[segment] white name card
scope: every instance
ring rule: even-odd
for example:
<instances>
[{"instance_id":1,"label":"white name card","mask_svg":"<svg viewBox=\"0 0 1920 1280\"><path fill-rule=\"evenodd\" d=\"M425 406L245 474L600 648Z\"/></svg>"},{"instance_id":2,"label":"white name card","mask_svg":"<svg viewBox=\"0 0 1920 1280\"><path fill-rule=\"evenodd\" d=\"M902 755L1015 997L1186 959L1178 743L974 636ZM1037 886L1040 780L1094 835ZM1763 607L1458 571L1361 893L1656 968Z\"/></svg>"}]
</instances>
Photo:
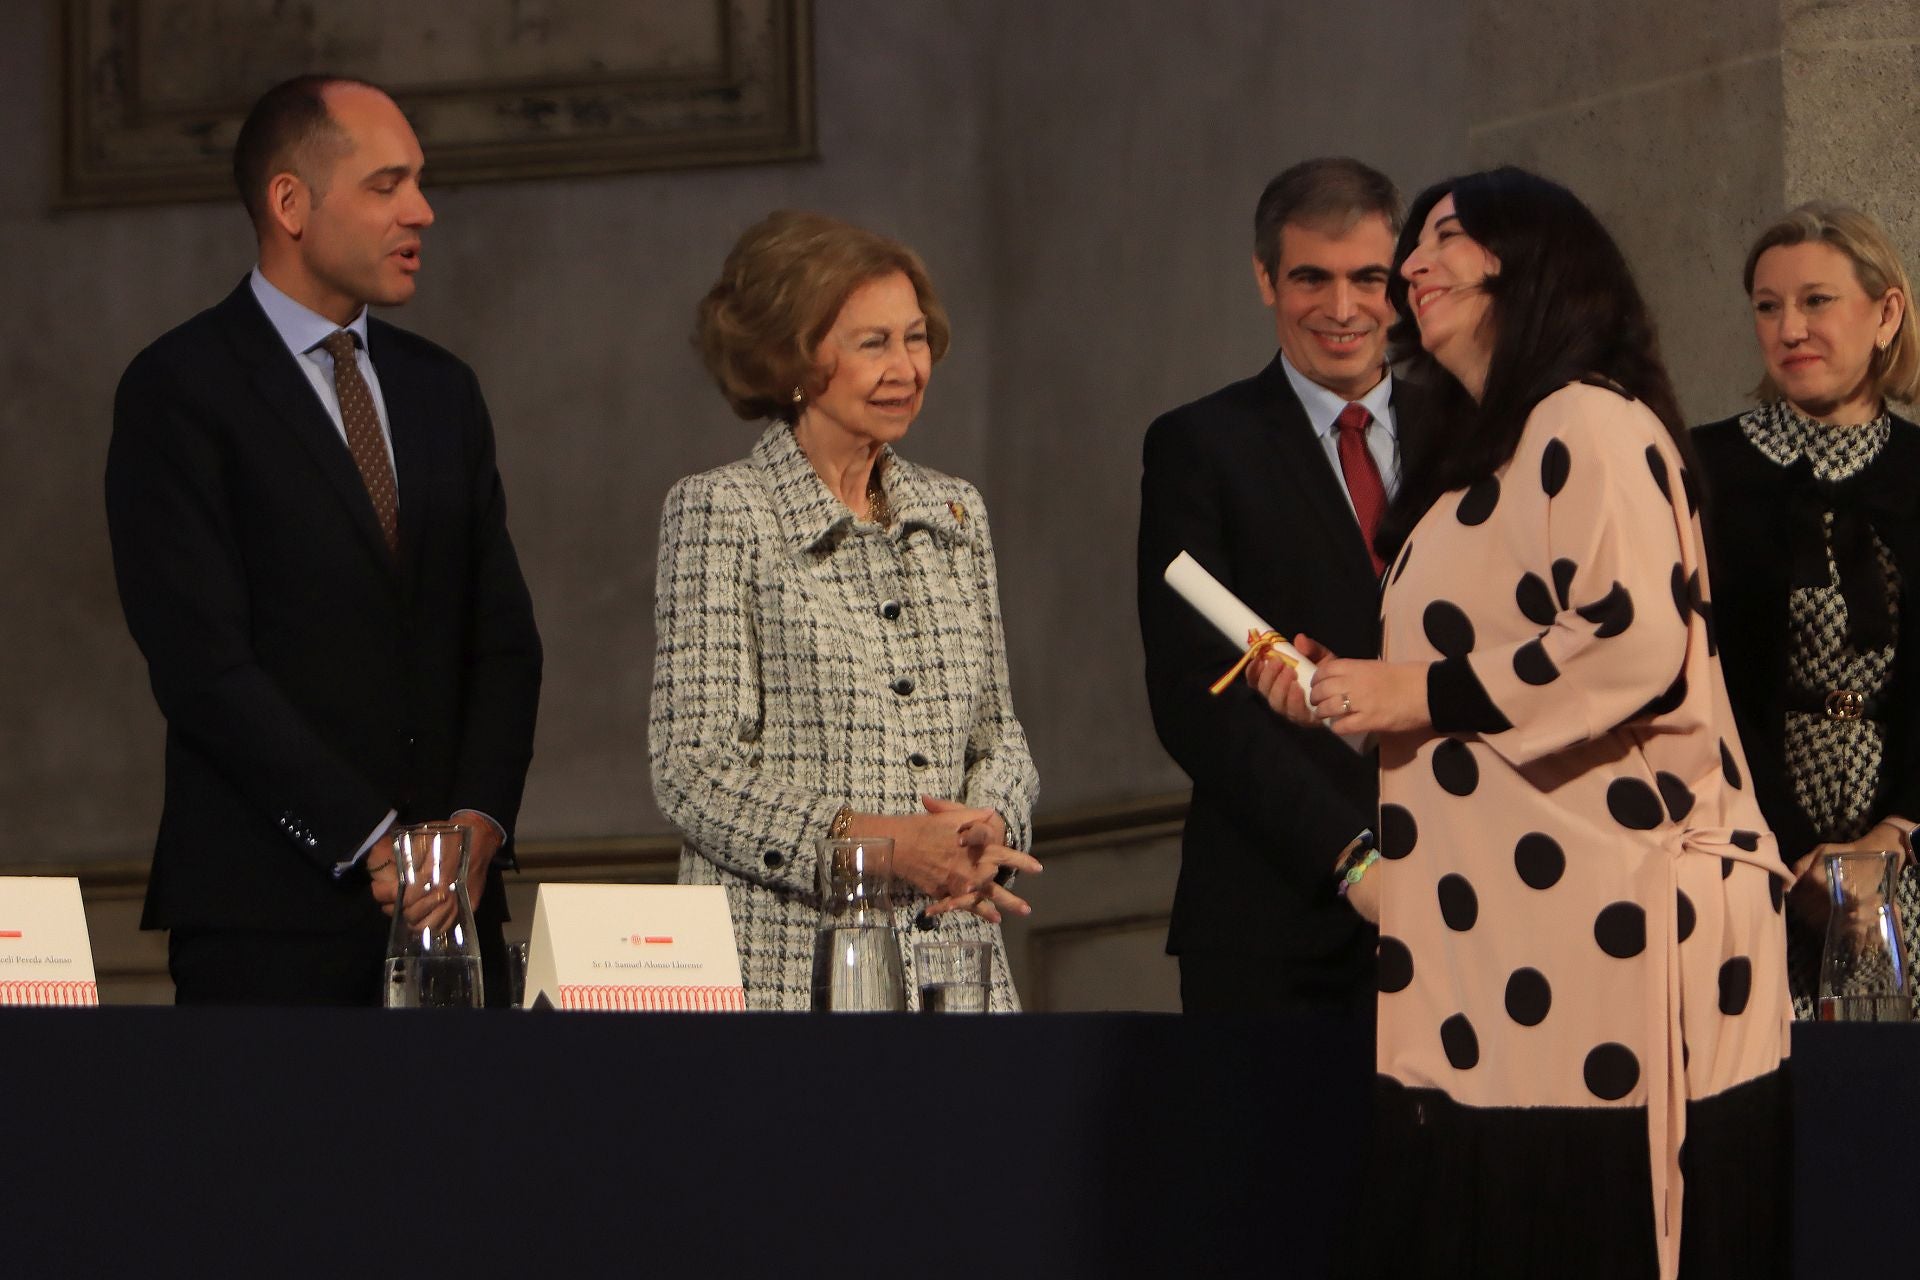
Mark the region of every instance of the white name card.
<instances>
[{"instance_id":1,"label":"white name card","mask_svg":"<svg viewBox=\"0 0 1920 1280\"><path fill-rule=\"evenodd\" d=\"M543 995L550 1006L564 1010L705 1012L743 1012L746 1006L735 939L724 889L717 886L546 883L538 887L523 1006L532 1009Z\"/></svg>"},{"instance_id":2,"label":"white name card","mask_svg":"<svg viewBox=\"0 0 1920 1280\"><path fill-rule=\"evenodd\" d=\"M98 996L89 937L78 879L70 877L0 877L0 1006L67 1007L98 1006Z\"/></svg>"}]
</instances>

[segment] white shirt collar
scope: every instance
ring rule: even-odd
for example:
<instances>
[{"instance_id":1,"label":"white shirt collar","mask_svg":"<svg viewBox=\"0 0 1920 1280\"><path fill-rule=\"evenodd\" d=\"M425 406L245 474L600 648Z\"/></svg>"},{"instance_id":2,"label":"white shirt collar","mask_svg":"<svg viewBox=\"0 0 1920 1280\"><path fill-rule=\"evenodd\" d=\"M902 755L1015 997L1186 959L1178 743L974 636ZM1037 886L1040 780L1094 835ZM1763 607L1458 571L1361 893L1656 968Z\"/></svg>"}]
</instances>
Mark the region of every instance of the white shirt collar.
<instances>
[{"instance_id":1,"label":"white shirt collar","mask_svg":"<svg viewBox=\"0 0 1920 1280\"><path fill-rule=\"evenodd\" d=\"M1307 416L1316 436L1326 437L1334 433L1336 420L1348 401L1300 373L1282 352L1280 358L1286 375ZM1397 439L1397 432L1390 406L1393 380L1389 370L1376 385L1357 401L1390 436Z\"/></svg>"}]
</instances>

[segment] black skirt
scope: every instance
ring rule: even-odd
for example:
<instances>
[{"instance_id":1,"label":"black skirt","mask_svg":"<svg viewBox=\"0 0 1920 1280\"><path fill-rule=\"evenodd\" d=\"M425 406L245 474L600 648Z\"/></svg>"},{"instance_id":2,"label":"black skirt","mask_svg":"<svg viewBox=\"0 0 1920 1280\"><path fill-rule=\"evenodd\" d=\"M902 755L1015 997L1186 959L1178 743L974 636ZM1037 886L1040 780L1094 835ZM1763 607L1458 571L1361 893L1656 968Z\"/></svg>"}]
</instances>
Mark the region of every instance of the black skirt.
<instances>
[{"instance_id":1,"label":"black skirt","mask_svg":"<svg viewBox=\"0 0 1920 1280\"><path fill-rule=\"evenodd\" d=\"M1336 1276L1369 1280L1639 1280L1658 1276L1646 1115L1643 1108L1489 1108L1462 1105L1436 1089L1410 1089L1383 1075L1376 1078L1368 1181L1340 1228ZM1791 1133L1787 1066L1688 1106L1680 1163L1684 1182L1680 1273L1682 1280L1783 1280L1790 1275Z\"/></svg>"}]
</instances>

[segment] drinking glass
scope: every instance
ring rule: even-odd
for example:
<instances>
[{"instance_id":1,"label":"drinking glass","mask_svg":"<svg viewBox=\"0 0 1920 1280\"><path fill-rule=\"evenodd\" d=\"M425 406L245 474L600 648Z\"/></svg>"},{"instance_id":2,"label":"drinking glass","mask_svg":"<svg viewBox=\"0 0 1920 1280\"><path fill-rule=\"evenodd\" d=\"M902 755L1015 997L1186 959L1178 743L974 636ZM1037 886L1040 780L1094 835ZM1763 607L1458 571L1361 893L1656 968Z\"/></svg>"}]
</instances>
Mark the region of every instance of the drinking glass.
<instances>
[{"instance_id":1,"label":"drinking glass","mask_svg":"<svg viewBox=\"0 0 1920 1280\"><path fill-rule=\"evenodd\" d=\"M508 991L508 1007L515 1009L522 1007L525 999L525 986L530 954L530 941L523 940L506 943L506 975Z\"/></svg>"},{"instance_id":2,"label":"drinking glass","mask_svg":"<svg viewBox=\"0 0 1920 1280\"><path fill-rule=\"evenodd\" d=\"M988 1011L991 975L992 943L984 940L918 942L913 949L921 1013L984 1013Z\"/></svg>"}]
</instances>

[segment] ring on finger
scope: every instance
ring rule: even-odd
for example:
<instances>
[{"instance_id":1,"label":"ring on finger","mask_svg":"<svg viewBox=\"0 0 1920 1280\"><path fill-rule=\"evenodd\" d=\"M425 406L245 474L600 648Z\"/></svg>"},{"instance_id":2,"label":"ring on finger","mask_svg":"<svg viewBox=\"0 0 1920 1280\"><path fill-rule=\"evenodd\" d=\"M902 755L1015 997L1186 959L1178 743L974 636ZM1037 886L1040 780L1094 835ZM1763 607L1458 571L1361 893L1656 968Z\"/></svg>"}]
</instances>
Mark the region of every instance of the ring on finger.
<instances>
[{"instance_id":1,"label":"ring on finger","mask_svg":"<svg viewBox=\"0 0 1920 1280\"><path fill-rule=\"evenodd\" d=\"M1350 697L1348 694L1343 693L1341 696L1342 700L1342 710L1343 714L1351 714L1353 710Z\"/></svg>"}]
</instances>

